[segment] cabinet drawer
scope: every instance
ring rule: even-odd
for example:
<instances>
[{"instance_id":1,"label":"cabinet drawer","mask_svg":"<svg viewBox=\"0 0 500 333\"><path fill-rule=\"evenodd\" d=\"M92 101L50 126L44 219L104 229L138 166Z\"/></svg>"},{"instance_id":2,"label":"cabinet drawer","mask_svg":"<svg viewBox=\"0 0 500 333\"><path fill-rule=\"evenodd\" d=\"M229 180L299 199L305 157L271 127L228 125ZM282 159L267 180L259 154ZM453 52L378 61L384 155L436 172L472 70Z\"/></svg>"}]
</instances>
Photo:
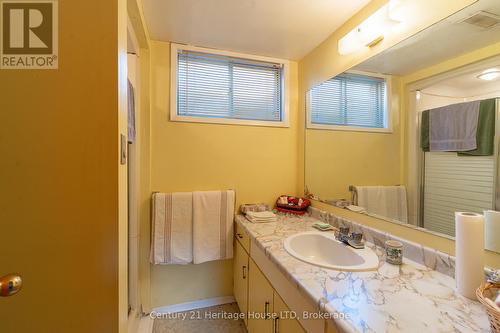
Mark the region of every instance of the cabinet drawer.
<instances>
[{"instance_id":1,"label":"cabinet drawer","mask_svg":"<svg viewBox=\"0 0 500 333\"><path fill-rule=\"evenodd\" d=\"M247 253L250 253L250 238L249 236L244 229L239 223L235 223L235 237L240 243Z\"/></svg>"}]
</instances>

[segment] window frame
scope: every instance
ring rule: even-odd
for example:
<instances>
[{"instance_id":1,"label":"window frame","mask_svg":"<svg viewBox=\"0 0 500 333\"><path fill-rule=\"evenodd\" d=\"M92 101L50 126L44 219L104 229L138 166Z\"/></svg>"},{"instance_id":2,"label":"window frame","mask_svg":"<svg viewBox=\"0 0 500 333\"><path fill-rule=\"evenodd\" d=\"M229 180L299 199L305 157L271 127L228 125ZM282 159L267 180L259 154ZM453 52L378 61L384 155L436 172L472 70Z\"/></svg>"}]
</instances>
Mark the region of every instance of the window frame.
<instances>
[{"instance_id":1,"label":"window frame","mask_svg":"<svg viewBox=\"0 0 500 333\"><path fill-rule=\"evenodd\" d=\"M220 124L273 127L290 127L290 88L289 61L281 59L244 54L228 51L213 49L181 44L171 43L170 61L171 65L170 90L170 121L177 122L192 122L197 123ZM177 96L178 80L178 52L181 50L193 51L239 58L267 62L279 63L283 66L281 78L282 82L281 96L282 102L282 116L280 121L253 120L226 118L212 118L204 117L182 116L178 114L178 100Z\"/></svg>"},{"instance_id":2,"label":"window frame","mask_svg":"<svg viewBox=\"0 0 500 333\"><path fill-rule=\"evenodd\" d=\"M393 133L393 123L392 116L393 112L392 99L392 77L389 75L353 70L349 70L344 73L351 74L355 74L384 79L386 83L386 116L385 114L386 121L386 127L382 128L341 125L320 124L312 122L312 115L310 105L311 92L314 87L307 91L306 96L306 129L316 129L338 131L370 132L381 133ZM337 75L343 74L341 73Z\"/></svg>"}]
</instances>

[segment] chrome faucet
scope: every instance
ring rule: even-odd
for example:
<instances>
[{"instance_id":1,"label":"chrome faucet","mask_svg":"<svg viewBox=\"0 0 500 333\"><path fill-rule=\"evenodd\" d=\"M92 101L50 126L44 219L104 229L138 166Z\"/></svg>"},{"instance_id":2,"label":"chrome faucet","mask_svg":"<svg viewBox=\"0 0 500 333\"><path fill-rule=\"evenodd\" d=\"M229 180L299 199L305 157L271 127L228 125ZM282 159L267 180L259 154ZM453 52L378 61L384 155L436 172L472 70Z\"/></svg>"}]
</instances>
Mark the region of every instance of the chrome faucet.
<instances>
[{"instance_id":1,"label":"chrome faucet","mask_svg":"<svg viewBox=\"0 0 500 333\"><path fill-rule=\"evenodd\" d=\"M362 241L363 235L362 233L352 232L354 233L349 233L349 227L347 226L340 226L338 231L335 236L336 239L356 249L360 249L364 248L364 242Z\"/></svg>"}]
</instances>

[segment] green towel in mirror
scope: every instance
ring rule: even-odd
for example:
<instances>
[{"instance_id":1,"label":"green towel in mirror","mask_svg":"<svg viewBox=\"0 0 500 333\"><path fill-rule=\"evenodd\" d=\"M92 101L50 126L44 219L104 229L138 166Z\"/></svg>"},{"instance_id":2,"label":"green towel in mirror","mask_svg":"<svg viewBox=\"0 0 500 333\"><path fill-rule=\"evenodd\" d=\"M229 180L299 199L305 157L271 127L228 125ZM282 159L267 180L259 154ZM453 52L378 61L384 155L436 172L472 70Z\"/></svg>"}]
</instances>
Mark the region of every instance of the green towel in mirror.
<instances>
[{"instance_id":1,"label":"green towel in mirror","mask_svg":"<svg viewBox=\"0 0 500 333\"><path fill-rule=\"evenodd\" d=\"M424 152L429 152L430 150L430 143L429 136L430 138L429 131L429 117L430 111L426 110L422 112L421 119L421 147Z\"/></svg>"},{"instance_id":2,"label":"green towel in mirror","mask_svg":"<svg viewBox=\"0 0 500 333\"><path fill-rule=\"evenodd\" d=\"M481 101L480 105L477 132L476 136L477 144L477 148L470 151L458 152L458 155L463 156L488 156L493 154L494 150L495 123L496 109L496 99L490 99ZM422 112L421 121L421 147L424 152L430 151L429 136L429 110L427 110Z\"/></svg>"}]
</instances>

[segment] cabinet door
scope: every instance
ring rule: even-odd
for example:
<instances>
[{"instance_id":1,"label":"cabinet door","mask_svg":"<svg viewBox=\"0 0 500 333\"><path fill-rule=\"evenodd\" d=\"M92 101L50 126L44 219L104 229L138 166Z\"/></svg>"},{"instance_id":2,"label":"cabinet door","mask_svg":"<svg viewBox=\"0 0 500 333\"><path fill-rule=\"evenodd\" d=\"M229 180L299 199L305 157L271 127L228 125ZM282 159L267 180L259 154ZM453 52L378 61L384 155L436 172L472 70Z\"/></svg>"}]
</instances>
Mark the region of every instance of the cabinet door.
<instances>
[{"instance_id":1,"label":"cabinet door","mask_svg":"<svg viewBox=\"0 0 500 333\"><path fill-rule=\"evenodd\" d=\"M338 329L337 331L335 324L328 320L326 322L326 328L327 326L326 331L328 333L338 333Z\"/></svg>"},{"instance_id":2,"label":"cabinet door","mask_svg":"<svg viewBox=\"0 0 500 333\"><path fill-rule=\"evenodd\" d=\"M238 241L235 241L235 246L234 261L233 265L234 269L234 295L239 307L241 313L247 314L248 304L248 289L249 257L246 252ZM247 324L247 320L245 316L245 324Z\"/></svg>"},{"instance_id":3,"label":"cabinet door","mask_svg":"<svg viewBox=\"0 0 500 333\"><path fill-rule=\"evenodd\" d=\"M277 293L275 291L274 296L274 319L275 323L274 333L305 333L305 331L300 324L296 318L295 320L293 314L288 307Z\"/></svg>"},{"instance_id":4,"label":"cabinet door","mask_svg":"<svg viewBox=\"0 0 500 333\"><path fill-rule=\"evenodd\" d=\"M274 292L272 287L255 263L250 258L249 281L249 286L248 293L249 291L248 306L248 329L249 333L273 333L273 296Z\"/></svg>"}]
</instances>

